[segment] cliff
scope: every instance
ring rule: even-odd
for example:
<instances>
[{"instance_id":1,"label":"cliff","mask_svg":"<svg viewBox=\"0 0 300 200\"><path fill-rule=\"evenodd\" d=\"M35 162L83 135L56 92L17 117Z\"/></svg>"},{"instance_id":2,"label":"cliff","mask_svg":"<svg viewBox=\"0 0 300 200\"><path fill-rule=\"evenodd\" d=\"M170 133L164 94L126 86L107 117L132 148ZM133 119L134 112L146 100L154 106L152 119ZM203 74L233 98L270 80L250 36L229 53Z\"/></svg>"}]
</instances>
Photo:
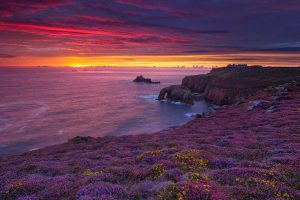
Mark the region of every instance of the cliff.
<instances>
[{"instance_id":1,"label":"cliff","mask_svg":"<svg viewBox=\"0 0 300 200\"><path fill-rule=\"evenodd\" d=\"M240 101L246 97L254 94L261 89L271 86L275 86L281 84L292 81L300 82L300 67L295 68L281 67L254 67L236 68L229 67L225 68L219 68L213 69L210 73L202 75L187 76L182 80L182 85L188 88L194 92L201 93L205 99L215 104L219 105L223 105L236 103Z\"/></svg>"}]
</instances>

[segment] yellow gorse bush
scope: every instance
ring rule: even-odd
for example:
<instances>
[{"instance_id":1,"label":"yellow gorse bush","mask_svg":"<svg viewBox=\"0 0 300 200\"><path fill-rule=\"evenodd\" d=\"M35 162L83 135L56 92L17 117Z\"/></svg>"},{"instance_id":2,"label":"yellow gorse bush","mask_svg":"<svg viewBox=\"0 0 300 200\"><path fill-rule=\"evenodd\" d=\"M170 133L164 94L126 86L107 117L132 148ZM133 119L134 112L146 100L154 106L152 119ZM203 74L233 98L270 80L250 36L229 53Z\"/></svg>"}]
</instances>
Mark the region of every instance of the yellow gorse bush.
<instances>
[{"instance_id":1,"label":"yellow gorse bush","mask_svg":"<svg viewBox=\"0 0 300 200\"><path fill-rule=\"evenodd\" d=\"M198 158L192 155L193 154L185 153L177 153L175 156L175 160L180 163L180 166L182 170L192 171L196 172L198 171L202 171L207 169L207 165L208 161L204 159Z\"/></svg>"},{"instance_id":2,"label":"yellow gorse bush","mask_svg":"<svg viewBox=\"0 0 300 200\"><path fill-rule=\"evenodd\" d=\"M151 170L151 174L152 178L158 178L164 175L166 171L163 165L161 164L156 164L152 166Z\"/></svg>"},{"instance_id":3,"label":"yellow gorse bush","mask_svg":"<svg viewBox=\"0 0 300 200\"><path fill-rule=\"evenodd\" d=\"M88 170L84 171L82 175L85 176L89 176L101 174L103 172L100 170L93 171L90 169L86 169Z\"/></svg>"}]
</instances>

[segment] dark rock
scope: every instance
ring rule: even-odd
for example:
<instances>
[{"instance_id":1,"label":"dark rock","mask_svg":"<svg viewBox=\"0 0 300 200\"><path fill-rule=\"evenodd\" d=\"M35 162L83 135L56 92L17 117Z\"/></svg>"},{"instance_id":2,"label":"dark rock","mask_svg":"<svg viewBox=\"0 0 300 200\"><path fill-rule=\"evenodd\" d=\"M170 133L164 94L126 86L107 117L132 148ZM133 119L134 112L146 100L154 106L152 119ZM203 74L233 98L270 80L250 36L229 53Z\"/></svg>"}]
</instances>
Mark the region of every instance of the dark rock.
<instances>
[{"instance_id":1,"label":"dark rock","mask_svg":"<svg viewBox=\"0 0 300 200\"><path fill-rule=\"evenodd\" d=\"M198 93L194 93L192 94L194 101L200 101L204 99L202 95Z\"/></svg>"},{"instance_id":2,"label":"dark rock","mask_svg":"<svg viewBox=\"0 0 300 200\"><path fill-rule=\"evenodd\" d=\"M209 110L205 112L197 114L193 117L197 118L206 118L214 116L216 112L216 110L212 109L210 110Z\"/></svg>"},{"instance_id":3,"label":"dark rock","mask_svg":"<svg viewBox=\"0 0 300 200\"><path fill-rule=\"evenodd\" d=\"M155 82L153 81L149 78L144 78L141 74L139 77L138 75L134 81L135 82L140 82L154 84L160 84L160 82Z\"/></svg>"},{"instance_id":4,"label":"dark rock","mask_svg":"<svg viewBox=\"0 0 300 200\"><path fill-rule=\"evenodd\" d=\"M236 105L239 105L245 103L246 101L244 97L236 97L236 101L235 99L236 103Z\"/></svg>"},{"instance_id":5,"label":"dark rock","mask_svg":"<svg viewBox=\"0 0 300 200\"><path fill-rule=\"evenodd\" d=\"M89 142L89 141L93 140L93 137L89 136L77 136L73 138L68 141L76 144Z\"/></svg>"},{"instance_id":6,"label":"dark rock","mask_svg":"<svg viewBox=\"0 0 300 200\"><path fill-rule=\"evenodd\" d=\"M167 99L174 101L176 101L188 104L194 104L194 101L192 93L188 88L180 85L173 85L162 89L158 97L158 100L162 100Z\"/></svg>"},{"instance_id":7,"label":"dark rock","mask_svg":"<svg viewBox=\"0 0 300 200\"><path fill-rule=\"evenodd\" d=\"M265 109L269 108L272 104L272 102L264 100L253 100L255 101L250 101L248 106L247 110L250 111L254 110L256 108L260 108Z\"/></svg>"}]
</instances>

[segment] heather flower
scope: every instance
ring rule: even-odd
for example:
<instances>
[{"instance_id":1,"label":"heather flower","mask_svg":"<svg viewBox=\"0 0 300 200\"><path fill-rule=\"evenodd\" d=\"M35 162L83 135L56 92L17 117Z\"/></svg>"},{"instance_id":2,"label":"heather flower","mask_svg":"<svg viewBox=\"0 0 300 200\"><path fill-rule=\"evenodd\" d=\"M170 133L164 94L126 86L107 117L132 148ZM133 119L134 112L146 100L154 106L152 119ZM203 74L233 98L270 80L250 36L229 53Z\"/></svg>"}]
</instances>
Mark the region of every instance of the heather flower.
<instances>
[{"instance_id":1,"label":"heather flower","mask_svg":"<svg viewBox=\"0 0 300 200\"><path fill-rule=\"evenodd\" d=\"M212 168L220 168L218 169L226 168L230 168L237 165L237 162L236 161L232 159L221 158L218 158L214 159L209 162L209 166Z\"/></svg>"},{"instance_id":2,"label":"heather flower","mask_svg":"<svg viewBox=\"0 0 300 200\"><path fill-rule=\"evenodd\" d=\"M72 192L71 192L74 187L74 177L73 177L70 175L62 175L64 176L59 176L48 179L45 184L45 189L41 192L40 193L41 198L44 199L60 199L69 197L73 195Z\"/></svg>"},{"instance_id":3,"label":"heather flower","mask_svg":"<svg viewBox=\"0 0 300 200\"><path fill-rule=\"evenodd\" d=\"M122 186L105 182L96 182L98 183L91 184L81 187L77 193L77 198L80 199L85 198L88 196L94 198L98 198L105 196L111 196L117 199L126 197L126 193Z\"/></svg>"},{"instance_id":4,"label":"heather flower","mask_svg":"<svg viewBox=\"0 0 300 200\"><path fill-rule=\"evenodd\" d=\"M37 200L39 199L35 196L31 195L27 196L23 196L16 199L17 200Z\"/></svg>"},{"instance_id":5,"label":"heather flower","mask_svg":"<svg viewBox=\"0 0 300 200\"><path fill-rule=\"evenodd\" d=\"M200 200L198 199L205 200L210 200L212 196L212 187L210 183L204 182L200 183L196 182L183 182L176 184L172 184L165 188L158 194L158 198L162 200L171 200L175 199L180 200Z\"/></svg>"},{"instance_id":6,"label":"heather flower","mask_svg":"<svg viewBox=\"0 0 300 200\"><path fill-rule=\"evenodd\" d=\"M117 181L117 177L116 179L113 174L107 173L102 173L95 175L91 176L87 176L82 179L83 181L84 179L84 183L88 184L92 183L101 182L115 182Z\"/></svg>"},{"instance_id":7,"label":"heather flower","mask_svg":"<svg viewBox=\"0 0 300 200\"><path fill-rule=\"evenodd\" d=\"M153 150L149 151L145 151L145 152L141 154L136 157L139 160L144 161L150 163L154 163L162 159L163 155L164 155L164 151L160 150Z\"/></svg>"},{"instance_id":8,"label":"heather flower","mask_svg":"<svg viewBox=\"0 0 300 200\"><path fill-rule=\"evenodd\" d=\"M169 180L176 181L176 182L180 180L180 179L183 174L183 172L178 168L172 168L174 169L170 169L166 171L166 178Z\"/></svg>"},{"instance_id":9,"label":"heather flower","mask_svg":"<svg viewBox=\"0 0 300 200\"><path fill-rule=\"evenodd\" d=\"M168 181L158 181L146 180L144 181L139 183L132 186L131 186L129 195L130 199L146 199L157 194L159 192L164 188L165 188L172 184L172 182Z\"/></svg>"},{"instance_id":10,"label":"heather flower","mask_svg":"<svg viewBox=\"0 0 300 200\"><path fill-rule=\"evenodd\" d=\"M12 199L24 196L31 195L37 193L45 188L45 185L46 179L41 179L34 177L28 177L22 179L13 181L7 185L6 186L4 192L7 199Z\"/></svg>"}]
</instances>

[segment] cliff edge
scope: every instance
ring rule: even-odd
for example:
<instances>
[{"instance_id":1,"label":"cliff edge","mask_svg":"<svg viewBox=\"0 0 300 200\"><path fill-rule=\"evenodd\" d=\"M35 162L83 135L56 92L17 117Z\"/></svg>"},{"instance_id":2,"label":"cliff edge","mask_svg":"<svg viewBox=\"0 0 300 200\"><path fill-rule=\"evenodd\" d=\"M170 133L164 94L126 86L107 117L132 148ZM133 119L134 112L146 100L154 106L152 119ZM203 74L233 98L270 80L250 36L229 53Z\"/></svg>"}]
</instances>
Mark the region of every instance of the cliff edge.
<instances>
[{"instance_id":1,"label":"cliff edge","mask_svg":"<svg viewBox=\"0 0 300 200\"><path fill-rule=\"evenodd\" d=\"M300 67L245 67L241 68L237 67L226 67L222 68L217 68L213 69L210 73L206 74L189 76L185 77L182 82L182 86L189 88L193 92L201 93L206 100L215 104L220 105L227 105L231 104L238 103L243 99L249 96L254 94L258 91L264 88L274 86L293 81L300 82Z\"/></svg>"}]
</instances>

